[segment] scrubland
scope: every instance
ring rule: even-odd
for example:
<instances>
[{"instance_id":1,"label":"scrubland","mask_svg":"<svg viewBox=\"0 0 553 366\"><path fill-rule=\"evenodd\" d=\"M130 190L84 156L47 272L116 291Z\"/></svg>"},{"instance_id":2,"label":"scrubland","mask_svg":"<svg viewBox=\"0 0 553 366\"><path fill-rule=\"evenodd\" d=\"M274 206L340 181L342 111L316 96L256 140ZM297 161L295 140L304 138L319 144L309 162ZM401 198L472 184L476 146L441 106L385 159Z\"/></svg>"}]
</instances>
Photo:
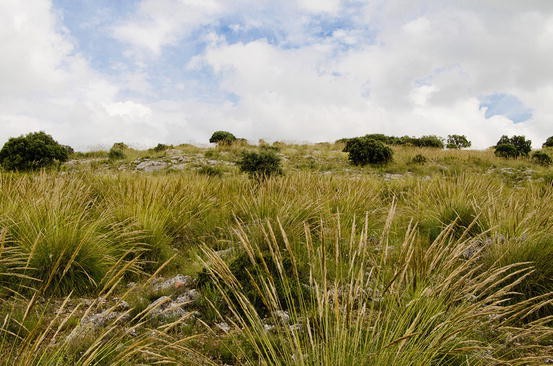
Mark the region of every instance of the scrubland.
<instances>
[{"instance_id":1,"label":"scrubland","mask_svg":"<svg viewBox=\"0 0 553 366\"><path fill-rule=\"evenodd\" d=\"M240 174L234 163L246 145L204 149L185 145L166 151L131 151L123 161L109 161L105 152L76 154L73 160L58 169L33 173L0 173L0 365L258 364L262 365L542 365L553 361L553 170L524 159L508 160L495 157L492 151L446 150L394 147L394 161L386 166L350 167L339 143L310 145L274 144L283 159L283 176L257 181ZM190 300L178 304L180 310L160 318L160 311L187 292ZM143 161L165 162L162 169L147 173L135 169ZM190 283L161 287L155 285L178 274L191 279Z\"/></svg>"}]
</instances>

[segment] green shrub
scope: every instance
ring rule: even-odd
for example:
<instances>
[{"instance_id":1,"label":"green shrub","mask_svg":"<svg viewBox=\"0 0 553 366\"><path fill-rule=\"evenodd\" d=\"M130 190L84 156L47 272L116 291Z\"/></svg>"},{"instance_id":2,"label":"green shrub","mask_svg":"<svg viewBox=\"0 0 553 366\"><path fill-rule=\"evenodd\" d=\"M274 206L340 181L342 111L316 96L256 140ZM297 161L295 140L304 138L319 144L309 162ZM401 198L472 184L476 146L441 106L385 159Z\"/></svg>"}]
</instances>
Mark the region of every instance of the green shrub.
<instances>
[{"instance_id":1,"label":"green shrub","mask_svg":"<svg viewBox=\"0 0 553 366\"><path fill-rule=\"evenodd\" d=\"M417 164L421 164L421 165L426 163L427 161L426 157L420 154L416 154L411 160L412 163Z\"/></svg>"},{"instance_id":2,"label":"green shrub","mask_svg":"<svg viewBox=\"0 0 553 366\"><path fill-rule=\"evenodd\" d=\"M453 134L455 135L448 135L447 142L447 148L450 149L458 149L467 148L471 146L471 142L467 139L465 135L457 135Z\"/></svg>"},{"instance_id":3,"label":"green shrub","mask_svg":"<svg viewBox=\"0 0 553 366\"><path fill-rule=\"evenodd\" d=\"M546 141L542 146L543 148L552 147L553 147L553 136L549 136L551 137L548 137Z\"/></svg>"},{"instance_id":4,"label":"green shrub","mask_svg":"<svg viewBox=\"0 0 553 366\"><path fill-rule=\"evenodd\" d=\"M431 135L427 135L429 136L423 136L419 138L415 138L411 139L410 143L415 146L420 147L426 147L443 149L444 148L444 144L443 139L437 136Z\"/></svg>"},{"instance_id":5,"label":"green shrub","mask_svg":"<svg viewBox=\"0 0 553 366\"><path fill-rule=\"evenodd\" d=\"M500 144L495 146L495 149L494 154L499 157L506 158L517 158L518 154L517 150L515 146L511 144Z\"/></svg>"},{"instance_id":6,"label":"green shrub","mask_svg":"<svg viewBox=\"0 0 553 366\"><path fill-rule=\"evenodd\" d=\"M393 156L392 150L379 141L365 137L360 137L358 138L353 138L348 140L343 151L348 153L348 158L351 163L355 165L380 164L385 164L391 161Z\"/></svg>"},{"instance_id":7,"label":"green shrub","mask_svg":"<svg viewBox=\"0 0 553 366\"><path fill-rule=\"evenodd\" d=\"M61 145L50 136L44 132L36 132L7 140L0 152L0 163L4 169L11 171L25 171L41 169L55 164L67 161L69 157L69 151L67 147Z\"/></svg>"},{"instance_id":8,"label":"green shrub","mask_svg":"<svg viewBox=\"0 0 553 366\"><path fill-rule=\"evenodd\" d=\"M226 131L215 131L209 140L210 143L215 143L219 145L230 145L238 139L231 133Z\"/></svg>"},{"instance_id":9,"label":"green shrub","mask_svg":"<svg viewBox=\"0 0 553 366\"><path fill-rule=\"evenodd\" d=\"M532 155L532 160L536 163L543 166L550 166L553 162L552 158L546 153L542 151L535 151Z\"/></svg>"},{"instance_id":10,"label":"green shrub","mask_svg":"<svg viewBox=\"0 0 553 366\"><path fill-rule=\"evenodd\" d=\"M154 147L153 150L156 152L161 152L166 150L170 148L172 146L170 146L163 144L160 143Z\"/></svg>"},{"instance_id":11,"label":"green shrub","mask_svg":"<svg viewBox=\"0 0 553 366\"><path fill-rule=\"evenodd\" d=\"M119 143L114 143L114 144L111 148L108 154L108 158L111 160L120 160L125 158L126 156L124 151L128 149L128 146L121 142Z\"/></svg>"},{"instance_id":12,"label":"green shrub","mask_svg":"<svg viewBox=\"0 0 553 366\"><path fill-rule=\"evenodd\" d=\"M243 152L241 158L238 162L238 165L241 172L248 173L252 178L262 179L277 175L282 175L281 160L279 156L274 151L266 149L262 149L256 153L255 151Z\"/></svg>"},{"instance_id":13,"label":"green shrub","mask_svg":"<svg viewBox=\"0 0 553 366\"><path fill-rule=\"evenodd\" d=\"M523 156L528 156L531 150L531 140L527 140L524 136L516 136L510 137L503 135L498 142L495 147L495 155L498 156L508 158L517 158Z\"/></svg>"}]
</instances>

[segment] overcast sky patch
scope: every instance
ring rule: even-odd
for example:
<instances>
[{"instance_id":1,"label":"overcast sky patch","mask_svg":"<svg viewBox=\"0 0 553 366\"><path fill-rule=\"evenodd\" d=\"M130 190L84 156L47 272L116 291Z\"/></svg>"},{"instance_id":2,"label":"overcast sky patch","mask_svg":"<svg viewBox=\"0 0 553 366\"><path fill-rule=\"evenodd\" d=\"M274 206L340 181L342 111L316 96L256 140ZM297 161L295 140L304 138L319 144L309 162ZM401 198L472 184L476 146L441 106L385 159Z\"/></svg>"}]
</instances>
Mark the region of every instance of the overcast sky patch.
<instances>
[{"instance_id":1,"label":"overcast sky patch","mask_svg":"<svg viewBox=\"0 0 553 366\"><path fill-rule=\"evenodd\" d=\"M502 134L525 134L538 145L553 134L553 72L549 60L553 59L553 7L549 0L505 0L446 2L437 0L411 1L291 0L287 1L225 0L5 0L0 3L0 38L4 40L0 69L0 143L17 134L43 129L64 143L82 150L121 141L142 146L154 146L158 143L206 142L213 130L224 129L251 140L327 141L367 133L408 135L465 133L478 149L493 145Z\"/></svg>"}]
</instances>

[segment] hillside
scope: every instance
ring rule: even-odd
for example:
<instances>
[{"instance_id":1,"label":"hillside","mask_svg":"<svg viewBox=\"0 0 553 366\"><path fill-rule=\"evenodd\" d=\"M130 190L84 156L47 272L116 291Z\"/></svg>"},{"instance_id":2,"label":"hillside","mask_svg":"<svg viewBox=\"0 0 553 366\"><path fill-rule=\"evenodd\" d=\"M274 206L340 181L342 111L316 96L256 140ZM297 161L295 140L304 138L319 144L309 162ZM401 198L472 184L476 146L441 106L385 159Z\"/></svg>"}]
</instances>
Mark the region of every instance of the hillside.
<instances>
[{"instance_id":1,"label":"hillside","mask_svg":"<svg viewBox=\"0 0 553 366\"><path fill-rule=\"evenodd\" d=\"M553 168L537 164L530 159L502 159L491 151L453 150L394 146L394 161L382 166L350 166L342 144L299 145L276 143L266 147L281 157L284 175L262 180L249 179L235 164L243 151L260 149L243 144L206 148L184 145L140 151L126 148L121 159L109 159L107 151L76 153L58 169L32 173L0 173L0 330L0 364L43 365L213 364L239 365L540 365L553 362Z\"/></svg>"}]
</instances>

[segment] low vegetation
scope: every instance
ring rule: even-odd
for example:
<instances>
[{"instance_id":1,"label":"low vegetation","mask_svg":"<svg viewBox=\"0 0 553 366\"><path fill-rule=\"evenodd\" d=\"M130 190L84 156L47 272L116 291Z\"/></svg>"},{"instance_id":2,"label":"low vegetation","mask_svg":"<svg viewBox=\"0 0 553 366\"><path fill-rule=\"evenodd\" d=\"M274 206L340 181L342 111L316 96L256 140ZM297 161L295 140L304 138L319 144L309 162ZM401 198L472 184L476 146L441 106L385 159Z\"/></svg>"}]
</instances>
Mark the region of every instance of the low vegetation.
<instances>
[{"instance_id":1,"label":"low vegetation","mask_svg":"<svg viewBox=\"0 0 553 366\"><path fill-rule=\"evenodd\" d=\"M130 365L134 364L231 365L542 365L550 362L553 351L553 170L541 161L548 148L509 160L495 154L494 149L480 151L392 144L367 136L339 142L304 145L277 143L257 147L236 143L204 149L186 144L140 151L119 143L112 147L125 153L115 160L109 152L73 153L70 160L58 167L29 172L0 170L0 365ZM374 147L379 162L353 163L350 150L355 146Z\"/></svg>"},{"instance_id":2,"label":"low vegetation","mask_svg":"<svg viewBox=\"0 0 553 366\"><path fill-rule=\"evenodd\" d=\"M348 140L342 152L348 152L348 159L352 164L361 166L369 164L377 165L378 164L382 165L390 162L393 157L393 150L380 141L372 139L368 136L363 136L365 137L353 138Z\"/></svg>"},{"instance_id":3,"label":"low vegetation","mask_svg":"<svg viewBox=\"0 0 553 366\"><path fill-rule=\"evenodd\" d=\"M61 145L49 135L43 132L37 132L28 134L23 136L11 138L6 142L0 151L0 164L5 170L12 171L25 171L36 170L49 167L67 161L72 150L70 147Z\"/></svg>"}]
</instances>

